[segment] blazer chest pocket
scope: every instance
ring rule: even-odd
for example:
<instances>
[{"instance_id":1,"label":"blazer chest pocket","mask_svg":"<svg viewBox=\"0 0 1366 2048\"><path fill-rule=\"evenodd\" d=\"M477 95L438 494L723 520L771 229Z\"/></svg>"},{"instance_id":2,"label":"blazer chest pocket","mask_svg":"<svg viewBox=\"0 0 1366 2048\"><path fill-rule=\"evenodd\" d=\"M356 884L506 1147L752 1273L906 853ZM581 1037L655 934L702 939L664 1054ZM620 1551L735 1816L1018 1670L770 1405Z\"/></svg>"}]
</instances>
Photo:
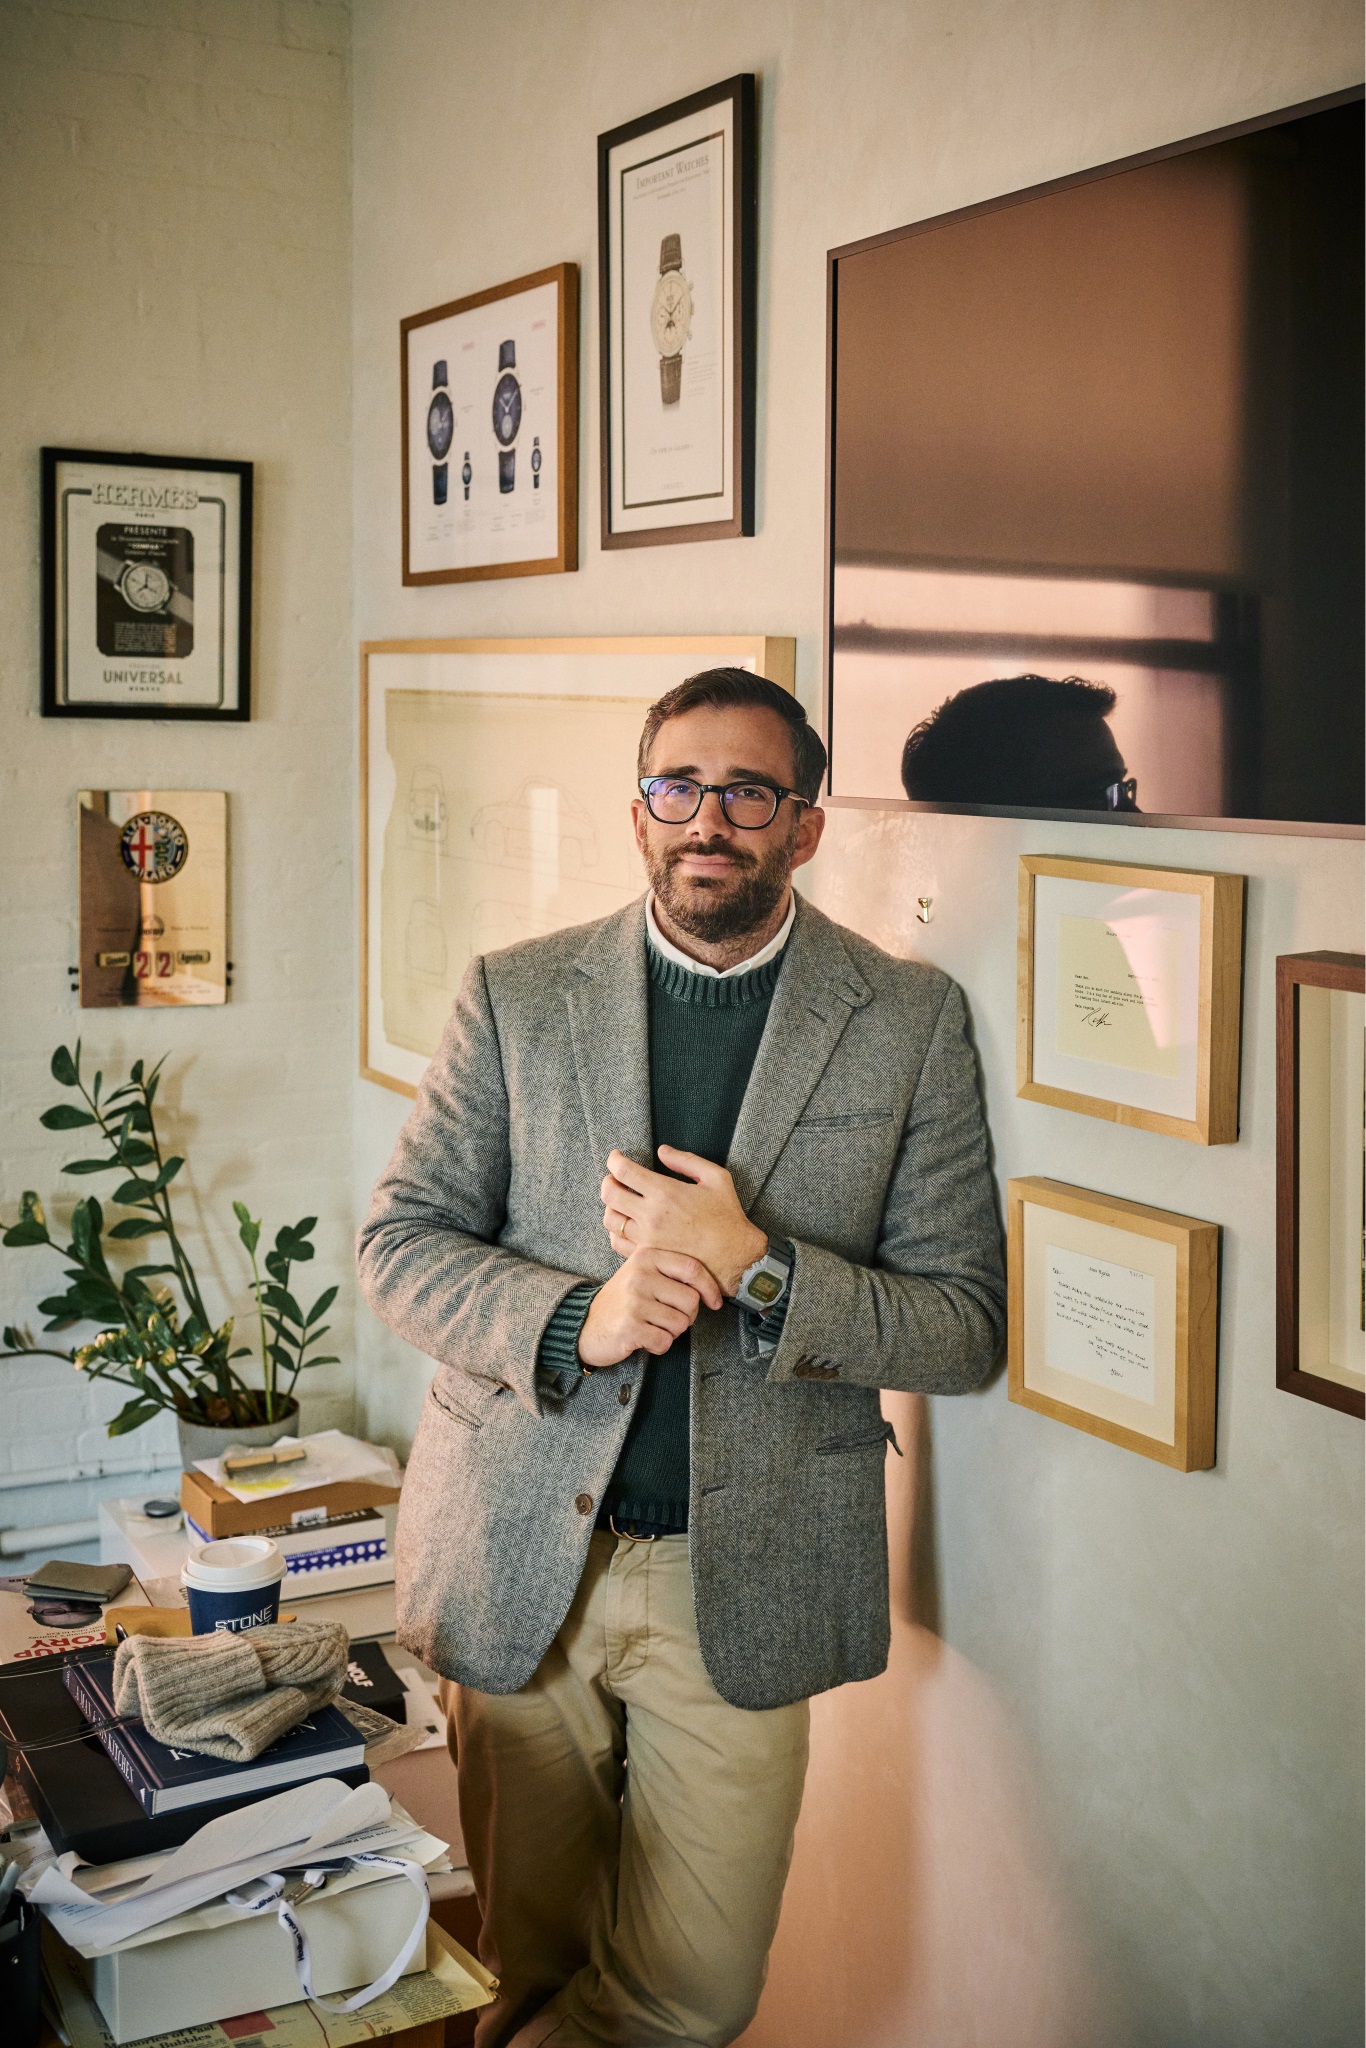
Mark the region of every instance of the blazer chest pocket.
<instances>
[{"instance_id":1,"label":"blazer chest pocket","mask_svg":"<svg viewBox=\"0 0 1366 2048\"><path fill-rule=\"evenodd\" d=\"M883 1128L892 1122L893 1112L889 1109L870 1108L843 1112L810 1114L802 1116L793 1127L793 1136L842 1133Z\"/></svg>"},{"instance_id":2,"label":"blazer chest pocket","mask_svg":"<svg viewBox=\"0 0 1366 2048\"><path fill-rule=\"evenodd\" d=\"M433 1405L446 1417L467 1428L476 1429L481 1427L494 1400L509 1391L505 1384L497 1381L478 1379L471 1375L449 1369L440 1369L429 1386L428 1393Z\"/></svg>"}]
</instances>

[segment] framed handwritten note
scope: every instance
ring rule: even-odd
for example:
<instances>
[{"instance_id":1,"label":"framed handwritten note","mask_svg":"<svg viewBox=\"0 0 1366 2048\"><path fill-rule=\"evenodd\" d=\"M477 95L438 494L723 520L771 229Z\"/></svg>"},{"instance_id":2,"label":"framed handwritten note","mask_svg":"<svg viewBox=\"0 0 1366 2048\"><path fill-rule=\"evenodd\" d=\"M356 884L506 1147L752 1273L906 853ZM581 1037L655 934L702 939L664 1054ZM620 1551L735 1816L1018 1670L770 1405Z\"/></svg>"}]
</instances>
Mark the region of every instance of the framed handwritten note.
<instances>
[{"instance_id":1,"label":"framed handwritten note","mask_svg":"<svg viewBox=\"0 0 1366 2048\"><path fill-rule=\"evenodd\" d=\"M1243 877L1027 854L1020 861L1018 966L1017 1095L1208 1145L1237 1139Z\"/></svg>"},{"instance_id":2,"label":"framed handwritten note","mask_svg":"<svg viewBox=\"0 0 1366 2048\"><path fill-rule=\"evenodd\" d=\"M1217 1225L1041 1178L1022 1178L1008 1182L1009 1394L1011 1401L1184 1472L1214 1465L1219 1230Z\"/></svg>"}]
</instances>

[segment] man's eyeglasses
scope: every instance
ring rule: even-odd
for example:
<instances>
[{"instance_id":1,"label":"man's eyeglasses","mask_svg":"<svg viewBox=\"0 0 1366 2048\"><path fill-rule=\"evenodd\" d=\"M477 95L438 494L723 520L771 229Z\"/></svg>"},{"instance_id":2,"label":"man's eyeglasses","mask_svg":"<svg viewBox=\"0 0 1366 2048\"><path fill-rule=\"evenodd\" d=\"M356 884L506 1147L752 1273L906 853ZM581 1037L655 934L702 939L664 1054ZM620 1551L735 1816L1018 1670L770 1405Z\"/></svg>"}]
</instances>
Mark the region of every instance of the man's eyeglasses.
<instances>
[{"instance_id":1,"label":"man's eyeglasses","mask_svg":"<svg viewBox=\"0 0 1366 2048\"><path fill-rule=\"evenodd\" d=\"M640 777L638 785L651 816L658 822L677 824L688 822L697 815L706 794L716 794L729 821L739 829L763 829L773 822L781 802L786 799L807 807L809 801L793 790L750 780L735 781L724 785L707 785L686 776Z\"/></svg>"},{"instance_id":2,"label":"man's eyeglasses","mask_svg":"<svg viewBox=\"0 0 1366 2048\"><path fill-rule=\"evenodd\" d=\"M1136 801L1137 781L1133 776L1107 785L1105 792L1105 808L1114 811L1132 811L1137 809Z\"/></svg>"}]
</instances>

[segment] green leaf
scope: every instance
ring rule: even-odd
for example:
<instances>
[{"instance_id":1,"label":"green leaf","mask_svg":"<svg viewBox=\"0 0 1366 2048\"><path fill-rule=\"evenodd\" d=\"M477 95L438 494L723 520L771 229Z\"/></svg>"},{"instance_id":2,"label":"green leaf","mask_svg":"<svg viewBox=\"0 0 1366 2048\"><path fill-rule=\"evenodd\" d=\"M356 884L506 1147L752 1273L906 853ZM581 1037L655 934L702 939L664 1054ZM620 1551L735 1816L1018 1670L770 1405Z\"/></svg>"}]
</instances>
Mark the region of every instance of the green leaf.
<instances>
[{"instance_id":1,"label":"green leaf","mask_svg":"<svg viewBox=\"0 0 1366 2048\"><path fill-rule=\"evenodd\" d=\"M120 1161L114 1158L105 1160L97 1159L78 1160L64 1164L61 1170L66 1173L77 1175L89 1174L115 1170L119 1167Z\"/></svg>"},{"instance_id":2,"label":"green leaf","mask_svg":"<svg viewBox=\"0 0 1366 2048\"><path fill-rule=\"evenodd\" d=\"M152 1120L143 1104L139 1102L131 1106L127 1113L127 1119L130 1129L150 1133L153 1128Z\"/></svg>"},{"instance_id":3,"label":"green leaf","mask_svg":"<svg viewBox=\"0 0 1366 2048\"><path fill-rule=\"evenodd\" d=\"M165 1404L155 1400L136 1398L126 1404L108 1424L107 1433L110 1437L121 1436L139 1428L159 1414Z\"/></svg>"},{"instance_id":4,"label":"green leaf","mask_svg":"<svg viewBox=\"0 0 1366 2048\"><path fill-rule=\"evenodd\" d=\"M303 1325L303 1314L295 1298L284 1288L277 1286L267 1286L262 1289L262 1300L267 1307L284 1316L296 1324Z\"/></svg>"},{"instance_id":5,"label":"green leaf","mask_svg":"<svg viewBox=\"0 0 1366 2048\"><path fill-rule=\"evenodd\" d=\"M75 1316L70 1307L70 1295L62 1295L44 1298L37 1303L38 1312L48 1316L63 1316L68 1320L74 1320Z\"/></svg>"},{"instance_id":6,"label":"green leaf","mask_svg":"<svg viewBox=\"0 0 1366 2048\"><path fill-rule=\"evenodd\" d=\"M65 1046L59 1046L53 1054L50 1069L53 1077L59 1084L68 1087L77 1086L79 1082L78 1059L74 1061L71 1054ZM79 1044L77 1051L79 1056Z\"/></svg>"},{"instance_id":7,"label":"green leaf","mask_svg":"<svg viewBox=\"0 0 1366 2048\"><path fill-rule=\"evenodd\" d=\"M5 1247L20 1248L46 1244L50 1241L45 1226L36 1222L21 1221L5 1230L2 1241Z\"/></svg>"},{"instance_id":8,"label":"green leaf","mask_svg":"<svg viewBox=\"0 0 1366 2048\"><path fill-rule=\"evenodd\" d=\"M103 1079L101 1071L97 1071L94 1077L93 1087L91 1092L94 1100L98 1101L100 1094Z\"/></svg>"},{"instance_id":9,"label":"green leaf","mask_svg":"<svg viewBox=\"0 0 1366 2048\"><path fill-rule=\"evenodd\" d=\"M252 1218L245 1204L239 1201L233 1201L233 1210L239 1224L239 1238L250 1255L254 1255L259 1242L261 1226L259 1220Z\"/></svg>"},{"instance_id":10,"label":"green leaf","mask_svg":"<svg viewBox=\"0 0 1366 2048\"><path fill-rule=\"evenodd\" d=\"M307 1358L302 1361L300 1370L305 1370L320 1366L341 1362L340 1357L333 1355Z\"/></svg>"},{"instance_id":11,"label":"green leaf","mask_svg":"<svg viewBox=\"0 0 1366 2048\"><path fill-rule=\"evenodd\" d=\"M328 1310L338 1294L338 1287L334 1285L325 1291L315 1302L305 1318L305 1327L309 1328Z\"/></svg>"},{"instance_id":12,"label":"green leaf","mask_svg":"<svg viewBox=\"0 0 1366 2048\"><path fill-rule=\"evenodd\" d=\"M145 1218L128 1218L113 1226L108 1234L111 1239L120 1240L136 1239L163 1232L166 1226L159 1219ZM173 1271L172 1266L155 1270Z\"/></svg>"},{"instance_id":13,"label":"green leaf","mask_svg":"<svg viewBox=\"0 0 1366 2048\"><path fill-rule=\"evenodd\" d=\"M35 1222L45 1227L46 1221L41 1200L34 1190L25 1190L20 1197L20 1221L25 1222Z\"/></svg>"},{"instance_id":14,"label":"green leaf","mask_svg":"<svg viewBox=\"0 0 1366 2048\"><path fill-rule=\"evenodd\" d=\"M266 1255L264 1262L268 1273L282 1286L287 1285L290 1267L290 1262L273 1250Z\"/></svg>"},{"instance_id":15,"label":"green leaf","mask_svg":"<svg viewBox=\"0 0 1366 2048\"><path fill-rule=\"evenodd\" d=\"M185 1163L183 1157L171 1156L166 1161L151 1185L153 1192L160 1192L174 1180Z\"/></svg>"},{"instance_id":16,"label":"green leaf","mask_svg":"<svg viewBox=\"0 0 1366 2048\"><path fill-rule=\"evenodd\" d=\"M143 1064L142 1060L138 1060L132 1067L130 1076L132 1083L137 1084L141 1083L143 1075Z\"/></svg>"},{"instance_id":17,"label":"green leaf","mask_svg":"<svg viewBox=\"0 0 1366 2048\"><path fill-rule=\"evenodd\" d=\"M115 1203L126 1206L139 1205L146 1199L151 1187L151 1183L134 1178L123 1183L114 1192L110 1198Z\"/></svg>"},{"instance_id":18,"label":"green leaf","mask_svg":"<svg viewBox=\"0 0 1366 2048\"><path fill-rule=\"evenodd\" d=\"M148 1277L176 1273L177 1269L173 1264L144 1264L127 1269L124 1275L125 1282L136 1280L140 1281Z\"/></svg>"},{"instance_id":19,"label":"green leaf","mask_svg":"<svg viewBox=\"0 0 1366 2048\"><path fill-rule=\"evenodd\" d=\"M134 1168L143 1167L155 1163L157 1157L153 1147L138 1139L129 1139L122 1147L122 1157L124 1165Z\"/></svg>"},{"instance_id":20,"label":"green leaf","mask_svg":"<svg viewBox=\"0 0 1366 2048\"><path fill-rule=\"evenodd\" d=\"M47 1129L64 1130L95 1125L98 1120L94 1115L73 1105L59 1104L42 1113L40 1123Z\"/></svg>"}]
</instances>

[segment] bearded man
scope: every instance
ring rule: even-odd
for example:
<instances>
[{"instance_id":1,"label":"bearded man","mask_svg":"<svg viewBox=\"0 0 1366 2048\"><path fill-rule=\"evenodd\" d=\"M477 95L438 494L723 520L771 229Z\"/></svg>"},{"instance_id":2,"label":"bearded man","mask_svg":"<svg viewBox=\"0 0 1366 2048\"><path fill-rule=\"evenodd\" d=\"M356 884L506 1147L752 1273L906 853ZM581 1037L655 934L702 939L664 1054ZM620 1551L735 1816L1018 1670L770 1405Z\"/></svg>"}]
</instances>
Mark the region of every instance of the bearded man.
<instances>
[{"instance_id":1,"label":"bearded man","mask_svg":"<svg viewBox=\"0 0 1366 2048\"><path fill-rule=\"evenodd\" d=\"M990 1373L1005 1321L1000 1239L977 1081L960 991L938 970L893 958L798 900L790 876L818 850L825 751L794 697L745 670L696 675L650 708L642 735L633 823L652 889L624 912L474 961L359 1238L361 1285L379 1316L436 1362L403 1491L398 1533L399 1639L444 1675L465 1840L483 1915L481 1954L501 1985L478 2025L478 2048L640 2048L732 2042L755 2012L788 1867L806 1767L809 1696L884 1668L889 1635L881 1388L959 1393Z\"/></svg>"}]
</instances>

